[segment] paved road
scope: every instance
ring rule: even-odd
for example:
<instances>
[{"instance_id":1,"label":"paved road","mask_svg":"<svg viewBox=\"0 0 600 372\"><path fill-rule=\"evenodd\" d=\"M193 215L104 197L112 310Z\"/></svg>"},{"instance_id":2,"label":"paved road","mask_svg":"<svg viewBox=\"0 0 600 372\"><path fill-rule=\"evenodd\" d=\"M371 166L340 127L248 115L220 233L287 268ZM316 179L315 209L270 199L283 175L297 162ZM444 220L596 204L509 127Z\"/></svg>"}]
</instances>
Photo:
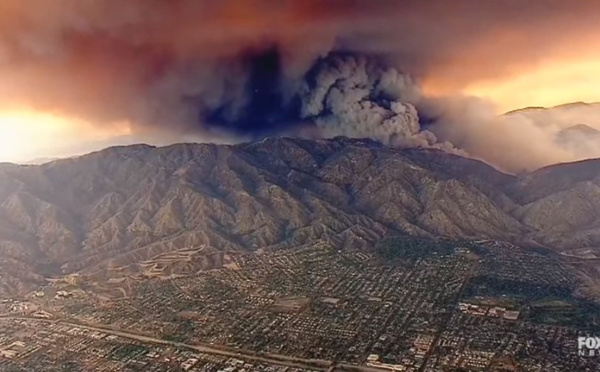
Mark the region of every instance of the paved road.
<instances>
[{"instance_id":1,"label":"paved road","mask_svg":"<svg viewBox=\"0 0 600 372\"><path fill-rule=\"evenodd\" d=\"M51 320L28 317L6 316L0 316L0 319L16 319L40 322L43 323L60 323L80 328L104 333L142 342L176 347L211 354L244 359L248 360L292 367L309 369L319 371L326 371L334 365L331 361L296 358L278 354L258 353L246 350L229 348L224 346L197 344L189 344L161 339L150 336L130 332L103 325L89 325L80 323L66 319L57 319Z\"/></svg>"},{"instance_id":2,"label":"paved road","mask_svg":"<svg viewBox=\"0 0 600 372\"><path fill-rule=\"evenodd\" d=\"M161 339L152 336L135 333L105 325L97 324L92 325L80 323L73 320L57 318L53 319L44 319L29 317L5 315L0 315L0 319L16 319L40 322L43 323L60 323L84 329L100 332L142 342L176 347L209 354L238 358L251 361L261 362L298 368L308 369L318 371L357 371L364 372L383 371L381 369L364 366L359 366L325 360L297 358L279 354L265 353L258 353L253 351L228 347L227 346L206 344L189 344Z\"/></svg>"},{"instance_id":3,"label":"paved road","mask_svg":"<svg viewBox=\"0 0 600 372\"><path fill-rule=\"evenodd\" d=\"M453 306L451 310L446 314L440 327L438 331L436 332L435 337L429 349L424 358L423 363L419 370L419 372L425 371L427 367L427 363L430 358L433 354L437 347L440 339L443 333L446 329L451 321L453 315L458 311L456 306ZM480 265L478 261L474 261L469 269L469 271L459 290L456 294L454 300L453 304L458 304L461 298L469 283L475 275Z\"/></svg>"}]
</instances>

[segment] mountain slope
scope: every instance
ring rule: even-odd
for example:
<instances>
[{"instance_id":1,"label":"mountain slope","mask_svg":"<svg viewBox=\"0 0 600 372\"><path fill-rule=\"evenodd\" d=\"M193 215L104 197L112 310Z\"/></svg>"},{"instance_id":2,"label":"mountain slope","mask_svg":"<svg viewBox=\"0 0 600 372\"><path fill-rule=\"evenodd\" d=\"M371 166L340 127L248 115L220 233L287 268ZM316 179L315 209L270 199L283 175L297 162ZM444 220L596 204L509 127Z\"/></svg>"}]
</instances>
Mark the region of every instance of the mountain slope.
<instances>
[{"instance_id":1,"label":"mountain slope","mask_svg":"<svg viewBox=\"0 0 600 372\"><path fill-rule=\"evenodd\" d=\"M44 276L77 273L105 278L147 273L150 267L176 274L177 270L164 259L156 260L175 251L187 258L190 249L202 258L194 269L205 269L223 264L228 252L265 249L279 249L324 241L341 249L347 247L368 248L384 236L405 233L417 235L537 241L561 249L600 245L600 225L595 222L600 214L599 163L558 165L519 178L504 174L478 161L426 149L394 150L372 141L341 138L314 141L284 138L270 138L260 142L230 146L203 144L183 144L160 148L143 145L112 148L78 158L57 161L39 166L0 165L0 270L8 275L0 277L0 289L6 292L23 290L39 284Z\"/></svg>"}]
</instances>

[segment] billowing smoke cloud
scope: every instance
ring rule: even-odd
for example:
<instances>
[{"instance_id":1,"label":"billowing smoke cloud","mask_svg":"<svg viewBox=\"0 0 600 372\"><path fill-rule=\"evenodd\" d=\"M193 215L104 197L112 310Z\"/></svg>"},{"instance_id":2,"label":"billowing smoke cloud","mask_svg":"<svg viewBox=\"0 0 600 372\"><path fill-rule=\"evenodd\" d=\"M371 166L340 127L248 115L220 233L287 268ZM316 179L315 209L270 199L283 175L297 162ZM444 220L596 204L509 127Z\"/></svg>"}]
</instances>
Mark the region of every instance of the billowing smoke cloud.
<instances>
[{"instance_id":1,"label":"billowing smoke cloud","mask_svg":"<svg viewBox=\"0 0 600 372\"><path fill-rule=\"evenodd\" d=\"M600 104L590 104L578 103L550 108L528 108L503 115L496 115L492 104L479 98L456 95L452 97L433 98L429 97L421 101L420 111L430 116L434 125L430 128L436 135L438 139L450 142L455 146L465 150L470 156L483 160L509 172L520 172L534 169L551 164L600 157Z\"/></svg>"},{"instance_id":2,"label":"billowing smoke cloud","mask_svg":"<svg viewBox=\"0 0 600 372\"><path fill-rule=\"evenodd\" d=\"M420 94L416 85L408 76L399 74L395 69L385 70L373 64L366 58L340 54L327 57L319 60L308 74L300 92L302 118L313 120L327 137L341 134L353 137L372 137L392 146L410 146L421 145L428 146L438 142L431 132L421 131L418 114L414 105L408 102Z\"/></svg>"},{"instance_id":3,"label":"billowing smoke cloud","mask_svg":"<svg viewBox=\"0 0 600 372\"><path fill-rule=\"evenodd\" d=\"M318 60L307 74L298 94L301 102L301 117L315 123L323 136L330 137L341 135L352 137L370 137L392 147L432 147L460 153L451 143L440 141L432 131L422 128L420 115L416 106L426 99L416 81L409 75L400 73L397 69L383 66L375 59L363 55L357 56L350 53L332 53Z\"/></svg>"},{"instance_id":4,"label":"billowing smoke cloud","mask_svg":"<svg viewBox=\"0 0 600 372\"><path fill-rule=\"evenodd\" d=\"M23 105L81 119L99 126L127 121L134 132L149 135L171 133L209 138L220 137L250 139L278 133L295 134L307 129L324 136L343 135L372 137L393 146L419 146L443 148L453 152L459 148L511 171L582 157L556 142L555 133L524 118L498 118L485 102L462 97L436 98L425 96L416 81L425 81L429 86L460 89L475 81L513 73L525 65L534 65L550 53L569 53L575 47L573 35L589 44L595 35L600 35L595 15L600 11L600 3L588 1L569 2L553 0L543 2L447 0L416 1L264 0L136 0L120 1L98 0L1 0L0 5L0 111L3 106Z\"/></svg>"}]
</instances>

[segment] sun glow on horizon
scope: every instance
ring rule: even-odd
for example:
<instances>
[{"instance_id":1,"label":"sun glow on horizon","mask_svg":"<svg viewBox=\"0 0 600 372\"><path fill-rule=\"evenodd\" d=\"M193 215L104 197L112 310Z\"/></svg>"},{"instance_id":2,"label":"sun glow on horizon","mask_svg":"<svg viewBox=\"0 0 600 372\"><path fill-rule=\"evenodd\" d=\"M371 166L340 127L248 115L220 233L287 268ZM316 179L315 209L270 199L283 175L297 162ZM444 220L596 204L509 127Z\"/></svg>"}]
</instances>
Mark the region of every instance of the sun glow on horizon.
<instances>
[{"instance_id":1,"label":"sun glow on horizon","mask_svg":"<svg viewBox=\"0 0 600 372\"><path fill-rule=\"evenodd\" d=\"M456 72L458 67L454 66L446 70L436 72L423 79L422 84L423 92L430 96L452 96L458 93L467 96L477 97L488 101L494 105L497 114L528 107L549 107L578 102L595 103L600 101L600 54L595 52L584 55L571 55L565 51L540 62L511 68L510 72L500 74L494 77L474 79L465 81L454 77L452 72ZM480 67L485 70L485 65Z\"/></svg>"},{"instance_id":2,"label":"sun glow on horizon","mask_svg":"<svg viewBox=\"0 0 600 372\"><path fill-rule=\"evenodd\" d=\"M575 102L600 102L600 58L592 59L549 62L528 70L511 77L482 82L476 82L463 89L463 93L488 99L496 104L499 113L531 106L550 107Z\"/></svg>"},{"instance_id":3,"label":"sun glow on horizon","mask_svg":"<svg viewBox=\"0 0 600 372\"><path fill-rule=\"evenodd\" d=\"M39 158L69 156L69 147L75 147L83 141L90 141L106 139L112 136L129 134L129 127L125 125L117 125L102 129L97 128L90 124L77 119L70 118L47 112L42 112L20 107L0 110L0 162L26 162Z\"/></svg>"}]
</instances>

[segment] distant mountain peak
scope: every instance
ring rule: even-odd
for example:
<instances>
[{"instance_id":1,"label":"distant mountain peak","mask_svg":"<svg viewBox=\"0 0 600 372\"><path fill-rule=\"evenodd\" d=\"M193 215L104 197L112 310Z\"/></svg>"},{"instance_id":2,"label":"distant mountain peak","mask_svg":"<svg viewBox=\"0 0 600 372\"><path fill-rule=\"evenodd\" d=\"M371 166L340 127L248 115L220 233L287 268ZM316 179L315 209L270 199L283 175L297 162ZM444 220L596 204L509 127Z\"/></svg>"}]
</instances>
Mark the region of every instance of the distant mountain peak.
<instances>
[{"instance_id":1,"label":"distant mountain peak","mask_svg":"<svg viewBox=\"0 0 600 372\"><path fill-rule=\"evenodd\" d=\"M593 128L586 124L576 124L572 126L564 129L559 132L559 136L562 135L566 135L572 133L574 133L586 135L600 135L600 130Z\"/></svg>"},{"instance_id":2,"label":"distant mountain peak","mask_svg":"<svg viewBox=\"0 0 600 372\"><path fill-rule=\"evenodd\" d=\"M547 107L541 106L531 106L513 110L507 112L503 115L508 115L528 113L541 111L552 110L568 110L585 108L600 107L600 103L592 102L590 103L586 102L570 102L572 103L567 103L554 106Z\"/></svg>"}]
</instances>

